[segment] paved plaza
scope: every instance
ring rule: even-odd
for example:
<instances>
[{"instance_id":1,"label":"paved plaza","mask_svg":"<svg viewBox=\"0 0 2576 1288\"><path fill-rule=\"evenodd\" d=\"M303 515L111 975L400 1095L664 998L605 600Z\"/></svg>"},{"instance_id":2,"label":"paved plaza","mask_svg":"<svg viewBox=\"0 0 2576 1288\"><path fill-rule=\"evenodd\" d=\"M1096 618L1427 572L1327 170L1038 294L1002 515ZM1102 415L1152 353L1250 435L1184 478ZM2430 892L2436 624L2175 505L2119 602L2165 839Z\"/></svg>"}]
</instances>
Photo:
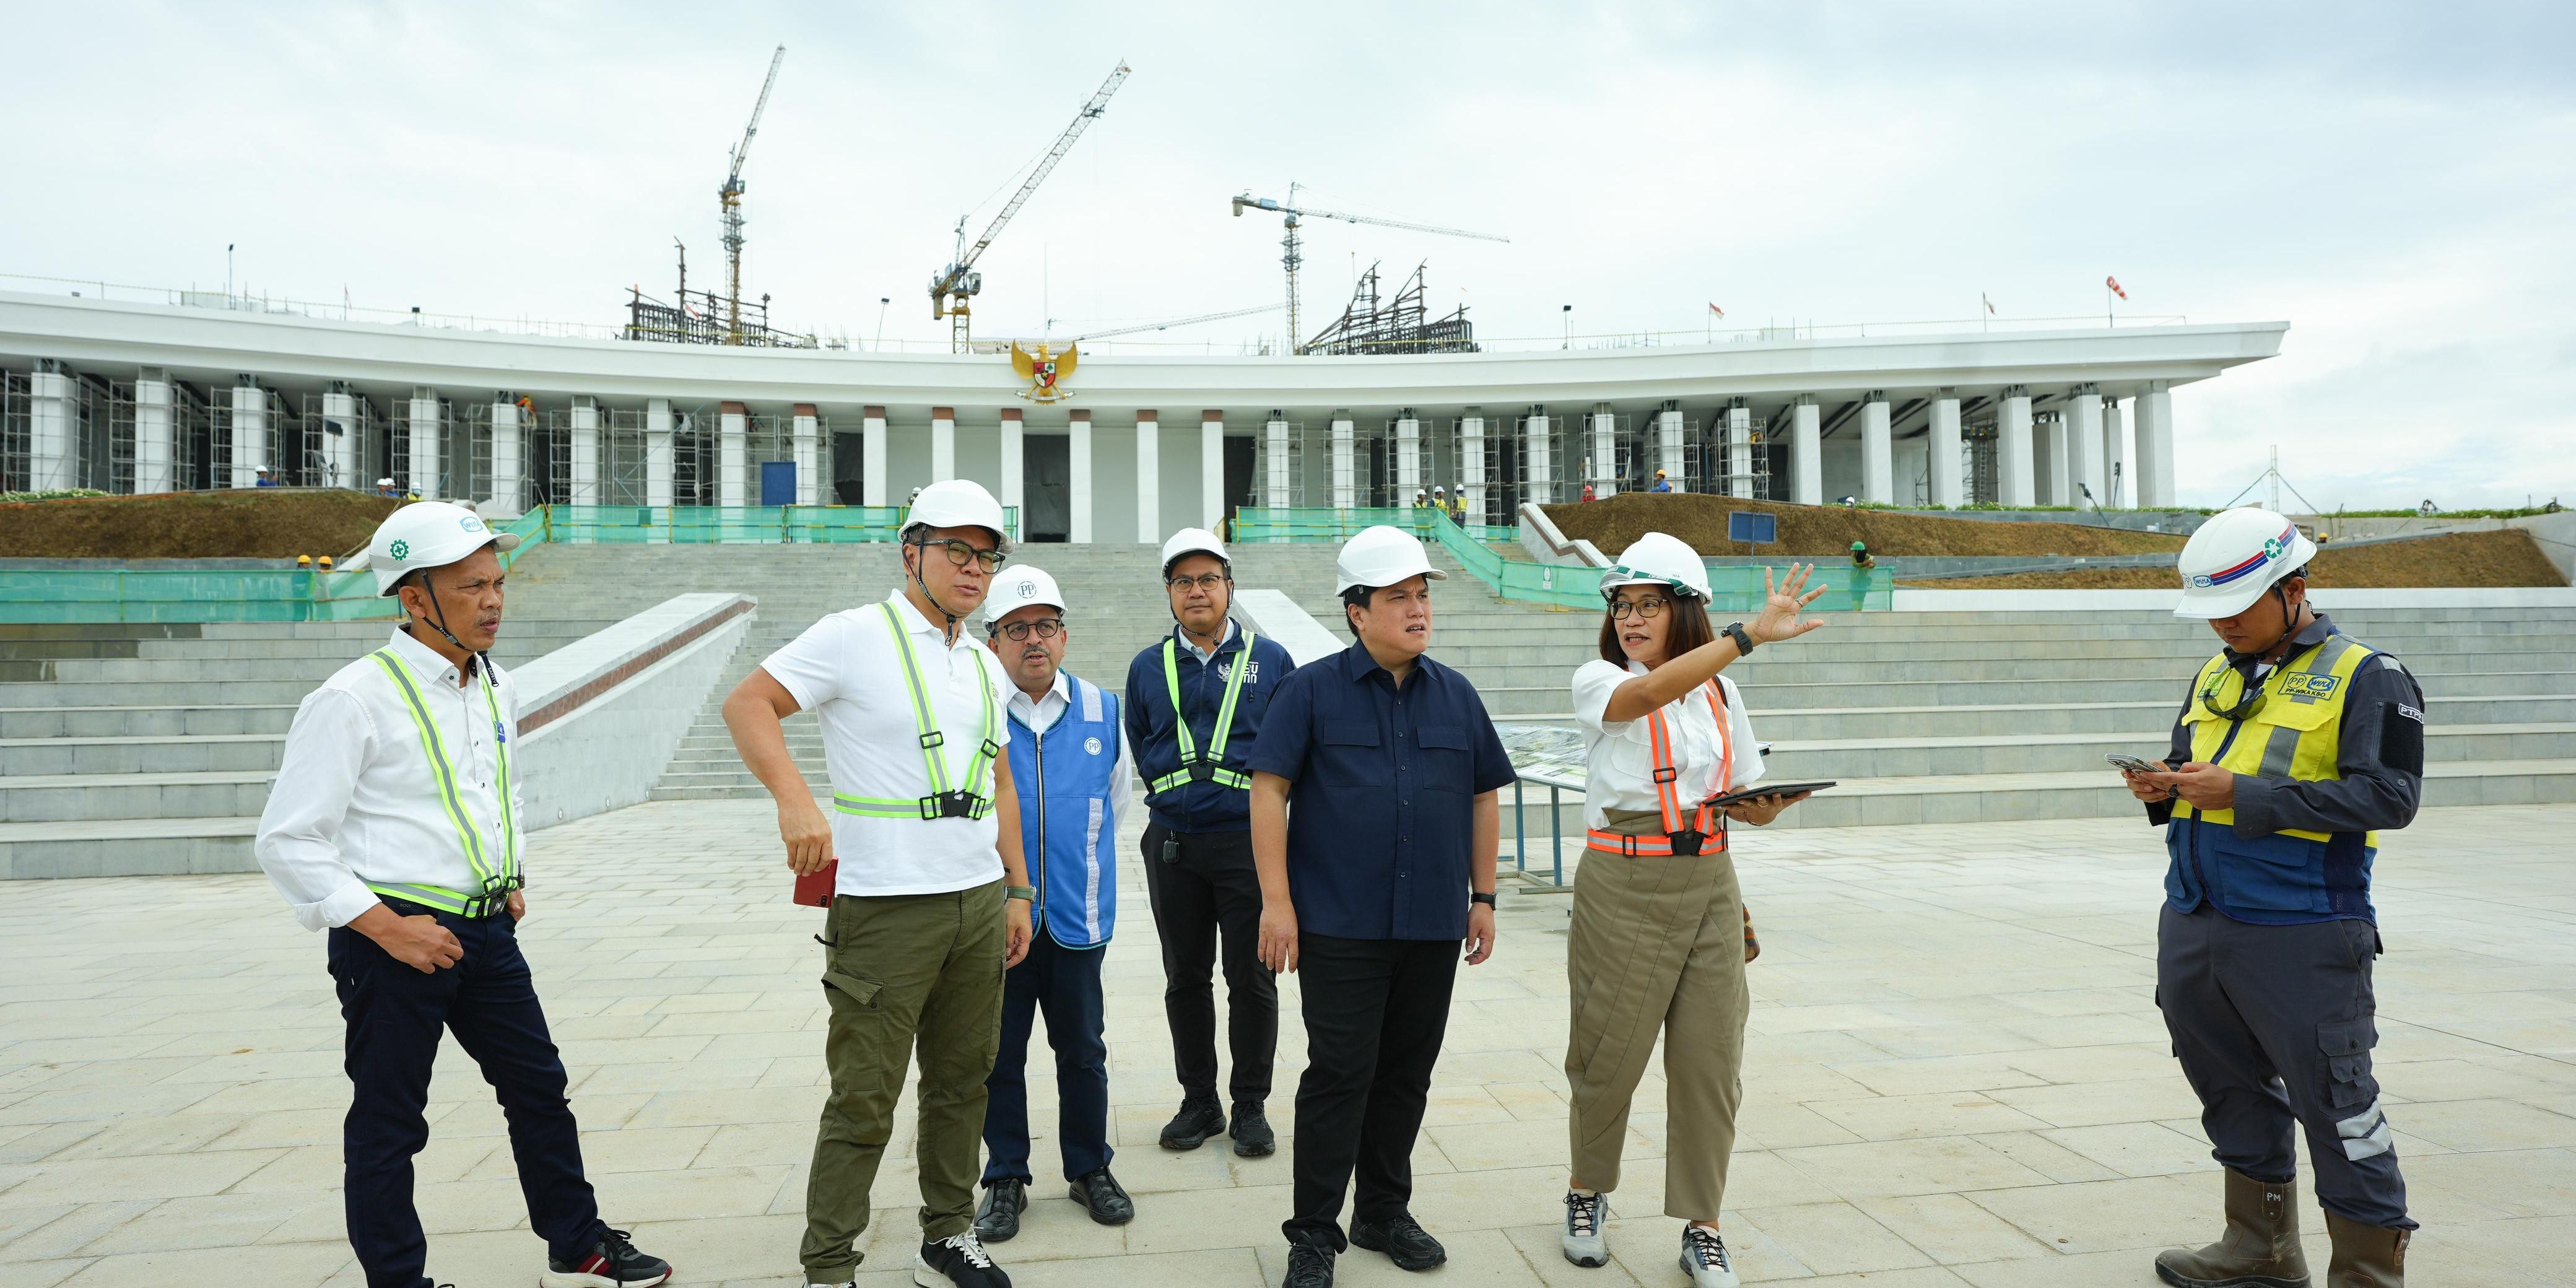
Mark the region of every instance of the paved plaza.
<instances>
[{"instance_id":1,"label":"paved plaza","mask_svg":"<svg viewBox=\"0 0 2576 1288\"><path fill-rule=\"evenodd\" d=\"M1763 942L1726 1232L1748 1281L1900 1287L2150 1284L2149 1252L2215 1232L2221 1187L2150 997L2160 856L2154 833L2127 821L2076 821L1739 833L1738 860ZM0 918L0 1285L358 1285L340 1214L340 1024L315 937L256 875L15 883ZM790 906L764 801L645 804L538 833L524 938L566 1058L603 1212L695 1284L792 1285L811 1134L824 1089L816 911ZM2422 1232L2409 1261L2418 1285L2576 1284L2576 805L2430 810L2381 853L2380 1069ZM1370 1252L1343 1258L1342 1283L1677 1284L1678 1221L1661 1216L1662 1092L1654 1074L1640 1094L1606 1269L1572 1268L1555 1247L1565 1156L1565 897L1507 886L1495 960L1464 971L1416 1165L1416 1215L1449 1246L1450 1265L1416 1282ZM1022 1235L996 1251L1021 1285L1274 1284L1283 1267L1295 1076L1304 1058L1294 979L1284 983L1277 1156L1239 1161L1218 1143L1168 1154L1154 1140L1175 1102L1153 930L1132 858L1120 874L1124 916L1107 966L1118 1172L1140 1209L1122 1229L1090 1224L1051 1178L1053 1087L1042 1055L1031 1063L1040 1183ZM501 1118L471 1064L450 1043L436 1080L419 1196L436 1278L466 1287L532 1284L544 1254L526 1222ZM906 1126L878 1183L862 1283L907 1283L916 1202ZM2309 1206L2310 1256L2323 1273L2322 1223Z\"/></svg>"}]
</instances>

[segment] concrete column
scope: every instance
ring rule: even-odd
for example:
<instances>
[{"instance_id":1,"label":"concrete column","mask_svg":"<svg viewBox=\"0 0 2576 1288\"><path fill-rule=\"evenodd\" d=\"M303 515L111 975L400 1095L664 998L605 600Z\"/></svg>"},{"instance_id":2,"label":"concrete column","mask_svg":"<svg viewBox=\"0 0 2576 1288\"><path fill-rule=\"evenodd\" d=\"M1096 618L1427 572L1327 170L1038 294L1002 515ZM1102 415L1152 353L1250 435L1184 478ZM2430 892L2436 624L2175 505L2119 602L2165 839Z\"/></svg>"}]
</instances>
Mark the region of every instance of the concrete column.
<instances>
[{"instance_id":1,"label":"concrete column","mask_svg":"<svg viewBox=\"0 0 2576 1288\"><path fill-rule=\"evenodd\" d=\"M1076 544L1090 544L1093 540L1093 445L1091 415L1088 409L1073 409L1069 415L1068 446L1069 474L1068 481L1069 503L1068 542Z\"/></svg>"},{"instance_id":2,"label":"concrete column","mask_svg":"<svg viewBox=\"0 0 2576 1288\"><path fill-rule=\"evenodd\" d=\"M1534 405L1529 410L1525 423L1525 454L1523 476L1523 500L1544 505L1556 500L1552 477L1553 455L1549 418L1543 405Z\"/></svg>"},{"instance_id":3,"label":"concrete column","mask_svg":"<svg viewBox=\"0 0 2576 1288\"><path fill-rule=\"evenodd\" d=\"M1596 403L1588 417L1590 476L1597 499L1606 499L1618 492L1616 430L1615 416L1606 403Z\"/></svg>"},{"instance_id":4,"label":"concrete column","mask_svg":"<svg viewBox=\"0 0 2576 1288\"><path fill-rule=\"evenodd\" d=\"M320 409L323 421L320 437L325 473L325 486L356 490L372 480L355 479L359 450L355 396L346 382L335 380L322 396ZM138 472L140 447L138 425Z\"/></svg>"},{"instance_id":5,"label":"concrete column","mask_svg":"<svg viewBox=\"0 0 2576 1288\"><path fill-rule=\"evenodd\" d=\"M584 395L575 397L569 418L569 502L577 506L596 506L602 503L601 473L602 449L600 411L594 397Z\"/></svg>"},{"instance_id":6,"label":"concrete column","mask_svg":"<svg viewBox=\"0 0 2576 1288\"><path fill-rule=\"evenodd\" d=\"M2109 505L2108 473L2102 448L2102 401L2096 386L2088 383L2071 387L2064 416L2066 474L2069 484L2065 503L2080 507Z\"/></svg>"},{"instance_id":7,"label":"concrete column","mask_svg":"<svg viewBox=\"0 0 2576 1288\"><path fill-rule=\"evenodd\" d=\"M1821 472L1820 409L1812 395L1801 395L1793 407L1791 441L1792 501L1799 504L1821 505L1823 500Z\"/></svg>"},{"instance_id":8,"label":"concrete column","mask_svg":"<svg viewBox=\"0 0 2576 1288\"><path fill-rule=\"evenodd\" d=\"M505 393L495 397L491 410L491 494L481 507L486 518L507 519L522 513L522 484L524 472L522 410L512 395Z\"/></svg>"},{"instance_id":9,"label":"concrete column","mask_svg":"<svg viewBox=\"0 0 2576 1288\"><path fill-rule=\"evenodd\" d=\"M444 427L441 402L434 388L416 387L409 401L408 428L408 453L406 490L425 498L435 498L441 496ZM669 448L667 403L657 399L655 405L662 408L662 500L656 504L668 504L669 486Z\"/></svg>"},{"instance_id":10,"label":"concrete column","mask_svg":"<svg viewBox=\"0 0 2576 1288\"><path fill-rule=\"evenodd\" d=\"M1222 532L1228 504L1225 487L1224 422L1222 410L1206 409L1202 411L1201 434L1201 525L1213 532Z\"/></svg>"},{"instance_id":11,"label":"concrete column","mask_svg":"<svg viewBox=\"0 0 2576 1288\"><path fill-rule=\"evenodd\" d=\"M2176 504L2174 444L2171 403L2167 382L2153 380L2135 398L2137 477L2137 489L2141 508L2165 508Z\"/></svg>"},{"instance_id":12,"label":"concrete column","mask_svg":"<svg viewBox=\"0 0 2576 1288\"><path fill-rule=\"evenodd\" d=\"M646 502L648 506L667 507L674 504L675 486L674 418L668 398L655 398L648 401L646 417Z\"/></svg>"},{"instance_id":13,"label":"concrete column","mask_svg":"<svg viewBox=\"0 0 2576 1288\"><path fill-rule=\"evenodd\" d=\"M230 392L232 412L232 488L254 488L257 483L257 473L270 463L267 392L257 384L255 377L243 374ZM67 435L71 422L67 414L63 422ZM70 464L67 440L65 465Z\"/></svg>"},{"instance_id":14,"label":"concrete column","mask_svg":"<svg viewBox=\"0 0 2576 1288\"><path fill-rule=\"evenodd\" d=\"M719 458L717 503L720 507L737 508L750 505L753 501L748 484L747 439L748 419L746 405L733 401L720 402L719 421Z\"/></svg>"},{"instance_id":15,"label":"concrete column","mask_svg":"<svg viewBox=\"0 0 2576 1288\"><path fill-rule=\"evenodd\" d=\"M1355 506L1355 465L1354 461L1355 429L1350 413L1346 409L1335 412L1330 426L1331 460L1331 507L1337 510L1348 510Z\"/></svg>"},{"instance_id":16,"label":"concrete column","mask_svg":"<svg viewBox=\"0 0 2576 1288\"><path fill-rule=\"evenodd\" d=\"M2005 387L2000 396L1997 442L1998 501L2007 507L2027 507L2035 504L2034 485L2036 476L2033 455L2031 402L2027 387L2016 385Z\"/></svg>"},{"instance_id":17,"label":"concrete column","mask_svg":"<svg viewBox=\"0 0 2576 1288\"><path fill-rule=\"evenodd\" d=\"M173 389L164 369L148 367L139 370L134 389L135 411L135 445L134 486L136 494L154 494L176 490L175 464L176 443Z\"/></svg>"},{"instance_id":18,"label":"concrete column","mask_svg":"<svg viewBox=\"0 0 2576 1288\"><path fill-rule=\"evenodd\" d=\"M1486 425L1480 407L1469 407L1460 420L1460 485L1465 494L1463 506L1468 524L1489 523L1489 497L1486 473Z\"/></svg>"},{"instance_id":19,"label":"concrete column","mask_svg":"<svg viewBox=\"0 0 2576 1288\"><path fill-rule=\"evenodd\" d=\"M1676 493L1687 492L1686 450L1684 417L1676 402L1666 401L1657 414L1655 468L1664 471L1669 488ZM1641 486L1651 489L1654 481L1650 477L1640 481Z\"/></svg>"},{"instance_id":20,"label":"concrete column","mask_svg":"<svg viewBox=\"0 0 2576 1288\"><path fill-rule=\"evenodd\" d=\"M29 382L29 485L31 490L70 489L78 486L76 381L64 365L52 359L38 359ZM248 486L243 477L236 468L234 486Z\"/></svg>"},{"instance_id":21,"label":"concrete column","mask_svg":"<svg viewBox=\"0 0 2576 1288\"><path fill-rule=\"evenodd\" d=\"M1861 408L1862 468L1863 479L1862 500L1873 504L1895 504L1895 494L1890 409L1883 391L1870 391Z\"/></svg>"},{"instance_id":22,"label":"concrete column","mask_svg":"<svg viewBox=\"0 0 2576 1288\"><path fill-rule=\"evenodd\" d=\"M1422 480L1419 419L1410 407L1400 412L1395 423L1395 463L1396 505L1411 506L1416 490L1428 491Z\"/></svg>"},{"instance_id":23,"label":"concrete column","mask_svg":"<svg viewBox=\"0 0 2576 1288\"><path fill-rule=\"evenodd\" d=\"M2034 495L2039 505L2065 505L2072 494L2065 462L2063 413L2042 412L2034 414L2033 447L2035 474Z\"/></svg>"},{"instance_id":24,"label":"concrete column","mask_svg":"<svg viewBox=\"0 0 2576 1288\"><path fill-rule=\"evenodd\" d=\"M955 429L953 408L935 406L932 411L931 436L931 459L932 481L946 481L956 477L955 462Z\"/></svg>"},{"instance_id":25,"label":"concrete column","mask_svg":"<svg viewBox=\"0 0 2576 1288\"><path fill-rule=\"evenodd\" d=\"M819 473L819 413L813 404L795 404L792 409L791 445L795 476L794 501L798 506L821 505L822 483Z\"/></svg>"},{"instance_id":26,"label":"concrete column","mask_svg":"<svg viewBox=\"0 0 2576 1288\"><path fill-rule=\"evenodd\" d=\"M1732 399L1726 411L1727 480L1726 493L1735 498L1752 499L1754 490L1752 472L1752 436L1750 409L1741 397Z\"/></svg>"},{"instance_id":27,"label":"concrete column","mask_svg":"<svg viewBox=\"0 0 2576 1288\"><path fill-rule=\"evenodd\" d=\"M2136 508L2135 481L2130 477L2126 437L2123 428L2123 411L2119 397L2104 396L2102 411L2103 417L2102 448L2105 472L2110 482L2110 491L2104 494L2102 500L2105 507L2125 509Z\"/></svg>"},{"instance_id":28,"label":"concrete column","mask_svg":"<svg viewBox=\"0 0 2576 1288\"><path fill-rule=\"evenodd\" d=\"M1163 535L1159 513L1160 481L1159 462L1160 433L1158 410L1140 408L1136 425L1136 488L1137 530L1140 541L1155 542Z\"/></svg>"},{"instance_id":29,"label":"concrete column","mask_svg":"<svg viewBox=\"0 0 2576 1288\"><path fill-rule=\"evenodd\" d=\"M1287 423L1275 410L1265 424L1263 442L1264 508L1281 509L1289 507L1293 494Z\"/></svg>"},{"instance_id":30,"label":"concrete column","mask_svg":"<svg viewBox=\"0 0 2576 1288\"><path fill-rule=\"evenodd\" d=\"M869 406L863 409L862 432L862 504L871 507L888 506L887 458L888 440L885 407Z\"/></svg>"},{"instance_id":31,"label":"concrete column","mask_svg":"<svg viewBox=\"0 0 2576 1288\"><path fill-rule=\"evenodd\" d=\"M1006 509L1024 508L1025 504L1025 469L1023 412L1021 408L1012 407L1001 410L999 499Z\"/></svg>"},{"instance_id":32,"label":"concrete column","mask_svg":"<svg viewBox=\"0 0 2576 1288\"><path fill-rule=\"evenodd\" d=\"M1927 453L1928 479L1931 505L1955 508L1966 503L1961 474L1960 401L1955 388L1941 388L1930 404Z\"/></svg>"}]
</instances>

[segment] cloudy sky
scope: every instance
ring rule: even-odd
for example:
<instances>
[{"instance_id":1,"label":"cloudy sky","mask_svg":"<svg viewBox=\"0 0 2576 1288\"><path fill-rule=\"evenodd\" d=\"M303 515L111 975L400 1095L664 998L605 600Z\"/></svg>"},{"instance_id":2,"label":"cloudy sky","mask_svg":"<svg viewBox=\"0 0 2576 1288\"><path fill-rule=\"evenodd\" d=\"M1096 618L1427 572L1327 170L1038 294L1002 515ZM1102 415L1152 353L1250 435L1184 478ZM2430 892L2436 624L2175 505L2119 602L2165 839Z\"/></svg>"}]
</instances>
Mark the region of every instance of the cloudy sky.
<instances>
[{"instance_id":1,"label":"cloudy sky","mask_svg":"<svg viewBox=\"0 0 2576 1288\"><path fill-rule=\"evenodd\" d=\"M0 101L15 155L0 224L0 272L158 285L221 284L229 242L240 282L279 295L386 308L614 323L630 283L667 292L675 235L704 283L720 271L715 192L774 45L789 51L748 171L747 279L791 326L876 336L939 339L923 290L965 212L972 230L1120 58L1135 70L1107 113L985 257L980 333L1064 332L1267 304L1280 296L1277 220L1229 217L1227 196L1304 184L1311 205L1509 235L1509 246L1320 223L1308 238L1307 329L1338 310L1355 264L1429 262L1434 304L1468 303L1482 336L1557 337L1567 303L1578 333L1699 332L1714 300L1735 325L1970 319L1983 293L2009 318L2100 316L2104 274L2120 276L2132 315L2291 322L2282 356L2176 395L2186 502L2226 502L2278 446L2289 481L2320 506L2513 504L2576 492L2576 6L2477 4L1386 4L1306 4L82 5L20 9ZM1273 314L1177 332L1229 351L1281 322Z\"/></svg>"}]
</instances>

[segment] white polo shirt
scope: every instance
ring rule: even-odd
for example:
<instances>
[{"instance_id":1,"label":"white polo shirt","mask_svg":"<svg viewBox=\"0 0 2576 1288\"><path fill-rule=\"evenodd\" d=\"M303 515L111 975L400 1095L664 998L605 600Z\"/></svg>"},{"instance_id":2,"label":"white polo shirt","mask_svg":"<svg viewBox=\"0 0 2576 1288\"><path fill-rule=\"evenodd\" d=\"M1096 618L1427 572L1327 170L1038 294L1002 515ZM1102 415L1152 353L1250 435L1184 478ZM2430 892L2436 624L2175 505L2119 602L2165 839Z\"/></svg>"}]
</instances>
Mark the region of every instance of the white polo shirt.
<instances>
[{"instance_id":1,"label":"white polo shirt","mask_svg":"<svg viewBox=\"0 0 2576 1288\"><path fill-rule=\"evenodd\" d=\"M1586 827L1599 829L1607 823L1606 809L1659 810L1660 803L1653 777L1654 757L1648 718L1609 723L1603 717L1614 691L1629 678L1647 673L1642 664L1593 660L1579 668L1573 680L1573 704L1587 747ZM1721 728L1703 689L1696 689L1662 709L1674 742L1675 785L1685 814L1695 810L1697 802L1718 793L1723 753L1731 742L1735 753L1728 790L1739 790L1759 780L1765 771L1747 713L1733 680L1719 674L1727 725Z\"/></svg>"},{"instance_id":2,"label":"white polo shirt","mask_svg":"<svg viewBox=\"0 0 2576 1288\"><path fill-rule=\"evenodd\" d=\"M899 653L879 607L872 605L828 615L761 663L764 669L821 723L828 776L836 796L917 799L932 791ZM997 848L998 809L979 819L900 819L853 815L828 806L838 864L835 893L864 896L941 893L983 885L1004 875ZM1001 715L1013 691L999 664L967 629L952 643L897 590L886 601L905 626L944 744L939 748L951 787L962 788L980 739L988 694L994 714L992 742L1007 745L1009 722Z\"/></svg>"}]
</instances>

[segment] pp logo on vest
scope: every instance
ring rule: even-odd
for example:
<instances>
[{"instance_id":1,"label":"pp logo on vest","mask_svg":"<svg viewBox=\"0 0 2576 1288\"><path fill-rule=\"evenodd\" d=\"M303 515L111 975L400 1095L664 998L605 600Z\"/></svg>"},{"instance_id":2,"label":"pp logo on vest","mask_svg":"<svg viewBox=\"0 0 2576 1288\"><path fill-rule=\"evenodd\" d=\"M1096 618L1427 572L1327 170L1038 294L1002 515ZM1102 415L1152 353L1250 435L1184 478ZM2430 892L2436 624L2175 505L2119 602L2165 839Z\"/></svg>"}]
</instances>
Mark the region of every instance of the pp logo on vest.
<instances>
[{"instance_id":1,"label":"pp logo on vest","mask_svg":"<svg viewBox=\"0 0 2576 1288\"><path fill-rule=\"evenodd\" d=\"M1097 736L1085 738L1084 749L1087 754L1096 756L1102 752L1102 742Z\"/></svg>"},{"instance_id":2,"label":"pp logo on vest","mask_svg":"<svg viewBox=\"0 0 2576 1288\"><path fill-rule=\"evenodd\" d=\"M2329 674L2300 672L2287 674L2283 677L2281 691L2285 694L2296 697L2321 698L2330 696L2339 685L2339 678Z\"/></svg>"}]
</instances>

